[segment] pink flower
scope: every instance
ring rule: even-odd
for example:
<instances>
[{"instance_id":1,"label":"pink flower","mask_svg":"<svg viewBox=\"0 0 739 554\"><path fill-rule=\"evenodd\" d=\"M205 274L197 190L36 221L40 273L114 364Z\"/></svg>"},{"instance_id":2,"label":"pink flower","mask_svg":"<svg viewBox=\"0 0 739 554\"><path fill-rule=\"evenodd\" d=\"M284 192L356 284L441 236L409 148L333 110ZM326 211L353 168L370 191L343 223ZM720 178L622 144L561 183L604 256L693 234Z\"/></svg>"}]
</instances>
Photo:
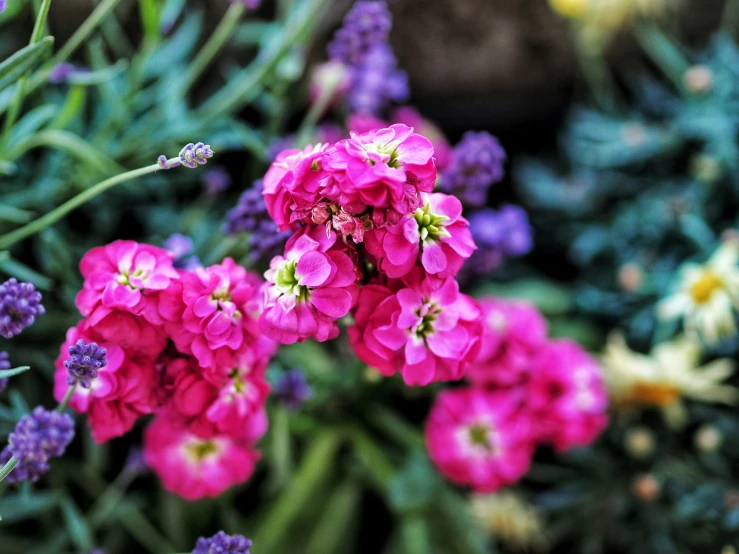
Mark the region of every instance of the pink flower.
<instances>
[{"instance_id":1,"label":"pink flower","mask_svg":"<svg viewBox=\"0 0 739 554\"><path fill-rule=\"evenodd\" d=\"M401 214L410 213L420 205L419 193L432 191L436 178L436 169L433 159L433 147L429 140L413 132L412 128L399 124L362 134L351 133L351 138L340 141L325 150L322 166L332 178L329 186L324 189L323 195L337 203L347 212L357 214L364 212L368 206L379 208L391 208Z\"/></svg>"},{"instance_id":2,"label":"pink flower","mask_svg":"<svg viewBox=\"0 0 739 554\"><path fill-rule=\"evenodd\" d=\"M532 362L532 370L527 393L527 400L541 440L552 443L560 451L590 444L607 425L608 419L606 414L608 399L600 367L597 361L587 354L577 343L567 340L557 340L550 342L540 349Z\"/></svg>"},{"instance_id":3,"label":"pink flower","mask_svg":"<svg viewBox=\"0 0 739 554\"><path fill-rule=\"evenodd\" d=\"M113 310L99 320L89 318L87 328L89 336L98 343L104 342L113 343L121 347L129 358L152 361L157 359L166 347L167 337L162 328L148 323L143 317L137 316L121 310ZM97 311L95 315L100 315Z\"/></svg>"},{"instance_id":4,"label":"pink flower","mask_svg":"<svg viewBox=\"0 0 739 554\"><path fill-rule=\"evenodd\" d=\"M289 344L311 338L320 342L337 337L339 330L336 321L347 314L354 303L357 277L352 259L342 250L330 249L336 241L336 233L319 228L307 228L288 241L284 257L277 256L271 261L270 268L265 274L267 282L263 286L265 308L260 318L260 328L265 335L283 344Z\"/></svg>"},{"instance_id":5,"label":"pink flower","mask_svg":"<svg viewBox=\"0 0 739 554\"><path fill-rule=\"evenodd\" d=\"M462 217L462 205L456 197L438 194L423 195L424 205L416 209L414 213L406 215L396 224L392 224L367 232L365 240L368 252L375 257L380 268L392 278L402 277L412 269L419 258L426 272L442 278L453 277L458 273L466 259L470 257L476 248L466 219Z\"/></svg>"},{"instance_id":6,"label":"pink flower","mask_svg":"<svg viewBox=\"0 0 739 554\"><path fill-rule=\"evenodd\" d=\"M400 372L407 384L425 385L433 381L445 381L461 379L467 364L476 356L481 329L479 308L471 298L459 293L457 282L452 279L442 280L422 279L415 273L412 280L395 292L381 285L368 285L361 289L355 319L356 325L348 330L351 341L357 355L360 359L387 376Z\"/></svg>"},{"instance_id":7,"label":"pink flower","mask_svg":"<svg viewBox=\"0 0 739 554\"><path fill-rule=\"evenodd\" d=\"M236 366L220 369L217 373L205 372L198 365L194 358L175 358L166 363L163 370L163 386L168 396L167 409L178 413L191 431L197 435L205 438L223 433L236 438L250 438L256 441L266 430L266 419L263 409L270 388L265 379L266 361L248 350L239 357Z\"/></svg>"},{"instance_id":8,"label":"pink flower","mask_svg":"<svg viewBox=\"0 0 739 554\"><path fill-rule=\"evenodd\" d=\"M529 419L521 409L521 399L518 395L501 392L492 392L477 388L460 388L442 391L437 397L426 423L425 434L427 448L431 459L443 475L454 483L471 486L476 492L488 493L519 480L529 469L535 446Z\"/></svg>"},{"instance_id":9,"label":"pink flower","mask_svg":"<svg viewBox=\"0 0 739 554\"><path fill-rule=\"evenodd\" d=\"M329 176L322 168L325 145L307 146L304 150L286 150L280 153L270 167L264 177L263 194L268 213L282 231L294 227L295 222L299 220L299 216L309 214L314 205L320 201L322 197L321 190L328 184Z\"/></svg>"},{"instance_id":10,"label":"pink flower","mask_svg":"<svg viewBox=\"0 0 739 554\"><path fill-rule=\"evenodd\" d=\"M173 255L166 250L146 244L140 244L133 241L119 240L108 245L94 248L87 252L80 262L80 269L85 280L83 288L76 297L76 304L82 315L90 317L95 323L116 309L144 316L150 323L161 324L161 319L156 310L156 293L168 288L171 282L179 278L178 272L173 266Z\"/></svg>"},{"instance_id":11,"label":"pink flower","mask_svg":"<svg viewBox=\"0 0 739 554\"><path fill-rule=\"evenodd\" d=\"M262 309L255 297L261 280L236 263L230 258L226 258L223 263L205 268L198 268L190 272L182 272L181 283L175 284L160 298L159 311L168 322L166 327L178 350L183 353L194 355L202 367L214 370L218 366L232 366L238 353L253 343L259 333L256 311Z\"/></svg>"},{"instance_id":12,"label":"pink flower","mask_svg":"<svg viewBox=\"0 0 739 554\"><path fill-rule=\"evenodd\" d=\"M482 311L483 332L479 354L467 369L467 378L475 384L485 386L510 386L522 383L527 379L531 370L531 360L547 342L547 322L535 307L525 302L488 297L477 299Z\"/></svg>"},{"instance_id":13,"label":"pink flower","mask_svg":"<svg viewBox=\"0 0 739 554\"><path fill-rule=\"evenodd\" d=\"M425 118L414 108L410 106L400 106L392 111L389 123L369 114L358 113L350 115L347 119L347 128L357 133L366 133L376 129L387 127L392 123L405 125L411 127L421 135L430 140L434 149L434 158L437 171L442 171L451 163L452 148L446 137L436 124Z\"/></svg>"},{"instance_id":14,"label":"pink flower","mask_svg":"<svg viewBox=\"0 0 739 554\"><path fill-rule=\"evenodd\" d=\"M160 412L144 433L144 458L147 464L161 479L165 489L190 501L206 497L216 497L232 486L243 483L249 479L260 456L248 441L236 439L224 435L202 438L192 433L184 423L174 415Z\"/></svg>"},{"instance_id":15,"label":"pink flower","mask_svg":"<svg viewBox=\"0 0 739 554\"><path fill-rule=\"evenodd\" d=\"M98 376L92 380L90 388L77 387L70 401L70 405L75 411L86 414L93 438L100 444L128 432L140 416L154 412L158 404L157 391L158 379L151 360L147 361L129 358L121 347L112 342L97 340L98 344L107 349L107 365L98 371ZM65 343L61 346L60 355L56 361L54 396L59 402L66 394L69 387L66 380L68 372L62 363L69 357L68 348L81 338L88 342L96 340L95 336L87 321L82 321L79 325L68 330Z\"/></svg>"}]
</instances>

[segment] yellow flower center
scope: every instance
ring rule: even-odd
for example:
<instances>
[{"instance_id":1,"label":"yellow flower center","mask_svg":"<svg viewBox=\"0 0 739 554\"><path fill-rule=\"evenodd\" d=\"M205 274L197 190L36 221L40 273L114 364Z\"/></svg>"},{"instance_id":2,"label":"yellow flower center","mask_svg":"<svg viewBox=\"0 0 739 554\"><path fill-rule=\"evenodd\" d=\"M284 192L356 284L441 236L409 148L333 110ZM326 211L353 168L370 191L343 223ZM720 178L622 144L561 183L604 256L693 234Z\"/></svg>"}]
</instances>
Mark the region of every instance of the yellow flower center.
<instances>
[{"instance_id":1,"label":"yellow flower center","mask_svg":"<svg viewBox=\"0 0 739 554\"><path fill-rule=\"evenodd\" d=\"M696 304L702 304L708 302L716 291L725 288L725 284L721 277L710 271L704 271L702 275L690 286L690 294Z\"/></svg>"},{"instance_id":2,"label":"yellow flower center","mask_svg":"<svg viewBox=\"0 0 739 554\"><path fill-rule=\"evenodd\" d=\"M475 424L470 427L468 431L469 435L469 439L471 443L477 446L480 446L488 450L492 450L492 446L490 442L489 429L486 425L480 424Z\"/></svg>"},{"instance_id":3,"label":"yellow flower center","mask_svg":"<svg viewBox=\"0 0 739 554\"><path fill-rule=\"evenodd\" d=\"M634 405L663 407L667 407L673 405L680 399L681 391L674 385L667 383L656 383L637 381L625 397L622 402L627 405Z\"/></svg>"},{"instance_id":4,"label":"yellow flower center","mask_svg":"<svg viewBox=\"0 0 739 554\"><path fill-rule=\"evenodd\" d=\"M201 462L206 458L218 452L219 450L218 446L212 441L206 441L194 440L185 446L185 451L192 462Z\"/></svg>"}]
</instances>

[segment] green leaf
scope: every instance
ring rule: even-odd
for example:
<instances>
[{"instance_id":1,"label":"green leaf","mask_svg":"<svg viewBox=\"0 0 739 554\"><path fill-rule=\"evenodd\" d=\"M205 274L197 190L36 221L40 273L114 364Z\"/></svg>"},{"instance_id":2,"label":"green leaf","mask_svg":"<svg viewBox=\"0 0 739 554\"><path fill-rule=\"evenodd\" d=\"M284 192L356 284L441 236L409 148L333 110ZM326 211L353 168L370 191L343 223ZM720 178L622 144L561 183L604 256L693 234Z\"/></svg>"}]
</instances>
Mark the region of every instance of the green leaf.
<instances>
[{"instance_id":1,"label":"green leaf","mask_svg":"<svg viewBox=\"0 0 739 554\"><path fill-rule=\"evenodd\" d=\"M12 259L9 258L5 259L0 259L0 272L4 273L16 278L20 281L28 281L32 283L38 288L45 291L51 290L53 285L53 281L33 270L24 264Z\"/></svg>"},{"instance_id":2,"label":"green leaf","mask_svg":"<svg viewBox=\"0 0 739 554\"><path fill-rule=\"evenodd\" d=\"M0 379L12 377L21 374L30 369L30 366L22 366L14 368L5 370L0 370Z\"/></svg>"},{"instance_id":3,"label":"green leaf","mask_svg":"<svg viewBox=\"0 0 739 554\"><path fill-rule=\"evenodd\" d=\"M92 534L88 524L76 504L68 497L64 497L61 501L61 505L62 511L68 532L73 542L81 552L86 552L92 549L93 545Z\"/></svg>"},{"instance_id":4,"label":"green leaf","mask_svg":"<svg viewBox=\"0 0 739 554\"><path fill-rule=\"evenodd\" d=\"M28 72L39 66L50 53L54 40L50 35L33 44L25 47L14 54L0 64L0 91L10 86Z\"/></svg>"},{"instance_id":5,"label":"green leaf","mask_svg":"<svg viewBox=\"0 0 739 554\"><path fill-rule=\"evenodd\" d=\"M417 512L426 508L432 501L441 484L438 474L434 470L424 452L419 450L412 454L408 461L399 473L391 480L389 488L389 499L392 506L399 512Z\"/></svg>"},{"instance_id":6,"label":"green leaf","mask_svg":"<svg viewBox=\"0 0 739 554\"><path fill-rule=\"evenodd\" d=\"M330 498L305 550L305 554L321 554L340 553L343 541L350 531L359 508L359 502L361 498L361 490L355 482L348 481L336 488Z\"/></svg>"},{"instance_id":7,"label":"green leaf","mask_svg":"<svg viewBox=\"0 0 739 554\"><path fill-rule=\"evenodd\" d=\"M56 506L59 500L57 493L38 493L30 496L20 493L6 495L0 499L0 516L2 516L2 524L12 523L26 519L36 517Z\"/></svg>"}]
</instances>

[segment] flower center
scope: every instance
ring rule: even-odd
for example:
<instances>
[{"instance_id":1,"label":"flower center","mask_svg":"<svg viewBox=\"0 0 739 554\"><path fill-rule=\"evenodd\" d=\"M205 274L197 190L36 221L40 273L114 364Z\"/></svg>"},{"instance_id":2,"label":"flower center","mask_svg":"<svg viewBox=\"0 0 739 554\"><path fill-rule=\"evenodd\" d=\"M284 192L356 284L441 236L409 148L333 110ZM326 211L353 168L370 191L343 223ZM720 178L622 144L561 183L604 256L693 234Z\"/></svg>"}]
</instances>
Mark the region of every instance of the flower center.
<instances>
[{"instance_id":1,"label":"flower center","mask_svg":"<svg viewBox=\"0 0 739 554\"><path fill-rule=\"evenodd\" d=\"M441 312L441 308L434 302L426 301L423 305L416 310L416 315L421 318L421 320L412 331L420 339L424 339L428 334L432 334L434 331L433 323L436 321L437 317Z\"/></svg>"},{"instance_id":2,"label":"flower center","mask_svg":"<svg viewBox=\"0 0 739 554\"><path fill-rule=\"evenodd\" d=\"M414 217L418 225L418 229L419 235L422 241L437 241L442 238L451 237L450 233L444 228L444 223L450 219L446 216L434 214L430 212L430 204L426 203L423 208L417 208L415 212Z\"/></svg>"},{"instance_id":3,"label":"flower center","mask_svg":"<svg viewBox=\"0 0 739 554\"><path fill-rule=\"evenodd\" d=\"M306 300L310 294L307 287L299 284L296 275L296 271L297 261L293 261L285 260L277 271L275 278L275 284L282 293L295 296L302 300Z\"/></svg>"},{"instance_id":4,"label":"flower center","mask_svg":"<svg viewBox=\"0 0 739 554\"><path fill-rule=\"evenodd\" d=\"M724 282L721 277L710 271L704 271L700 278L694 282L690 288L690 293L695 303L700 304L708 302L716 291L726 288Z\"/></svg>"},{"instance_id":5,"label":"flower center","mask_svg":"<svg viewBox=\"0 0 739 554\"><path fill-rule=\"evenodd\" d=\"M492 431L489 426L483 423L477 423L472 425L468 429L468 439L471 445L488 451L493 451L494 447L492 439Z\"/></svg>"},{"instance_id":6,"label":"flower center","mask_svg":"<svg viewBox=\"0 0 739 554\"><path fill-rule=\"evenodd\" d=\"M398 158L399 157L397 149L398 144L395 142L391 142L386 144L372 143L364 145L365 152L379 154L382 158L383 162L390 167L398 169L403 167ZM371 157L367 160L370 165L375 165L376 161Z\"/></svg>"},{"instance_id":7,"label":"flower center","mask_svg":"<svg viewBox=\"0 0 739 554\"><path fill-rule=\"evenodd\" d=\"M186 453L189 459L194 462L201 462L205 459L219 453L219 446L214 442L194 439L185 446Z\"/></svg>"},{"instance_id":8,"label":"flower center","mask_svg":"<svg viewBox=\"0 0 739 554\"><path fill-rule=\"evenodd\" d=\"M119 284L126 286L134 290L137 288L129 282L132 277L133 278L142 280L146 278L146 272L141 269L137 269L132 273L127 270L121 270L116 279Z\"/></svg>"},{"instance_id":9,"label":"flower center","mask_svg":"<svg viewBox=\"0 0 739 554\"><path fill-rule=\"evenodd\" d=\"M211 295L211 299L217 302L231 302L232 299L228 289L224 288L219 290L214 291Z\"/></svg>"},{"instance_id":10,"label":"flower center","mask_svg":"<svg viewBox=\"0 0 739 554\"><path fill-rule=\"evenodd\" d=\"M674 385L667 383L658 383L638 381L633 386L621 403L628 405L666 407L673 405L678 401L681 395L681 391Z\"/></svg>"},{"instance_id":11,"label":"flower center","mask_svg":"<svg viewBox=\"0 0 739 554\"><path fill-rule=\"evenodd\" d=\"M232 380L231 385L232 389L235 394L242 395L246 392L248 385L247 381L243 377L243 376L238 369L234 369L228 377Z\"/></svg>"}]
</instances>

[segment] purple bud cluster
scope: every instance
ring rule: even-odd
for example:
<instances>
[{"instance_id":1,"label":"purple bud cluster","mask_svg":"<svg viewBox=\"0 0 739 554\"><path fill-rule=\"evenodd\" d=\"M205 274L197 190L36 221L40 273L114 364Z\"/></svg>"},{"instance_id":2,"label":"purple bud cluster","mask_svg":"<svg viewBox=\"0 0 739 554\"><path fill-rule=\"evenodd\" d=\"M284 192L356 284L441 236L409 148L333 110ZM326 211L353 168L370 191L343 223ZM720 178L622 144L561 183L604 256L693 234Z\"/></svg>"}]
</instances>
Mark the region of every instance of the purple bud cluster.
<instances>
[{"instance_id":1,"label":"purple bud cluster","mask_svg":"<svg viewBox=\"0 0 739 554\"><path fill-rule=\"evenodd\" d=\"M0 285L0 336L9 339L34 323L36 316L44 314L45 310L41 303L42 296L32 283L18 282L14 277Z\"/></svg>"}]
</instances>

